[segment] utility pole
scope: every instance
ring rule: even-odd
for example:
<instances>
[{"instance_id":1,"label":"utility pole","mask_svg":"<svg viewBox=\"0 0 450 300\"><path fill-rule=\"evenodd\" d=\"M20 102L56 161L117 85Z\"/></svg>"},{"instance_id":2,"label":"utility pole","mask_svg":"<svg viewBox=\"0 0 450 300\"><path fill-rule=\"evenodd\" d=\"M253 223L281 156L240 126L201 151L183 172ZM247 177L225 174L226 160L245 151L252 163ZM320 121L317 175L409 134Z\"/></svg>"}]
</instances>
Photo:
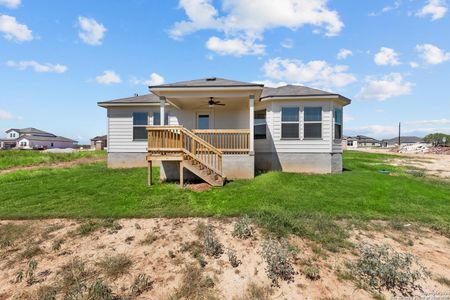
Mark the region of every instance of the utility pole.
<instances>
[{"instance_id":1,"label":"utility pole","mask_svg":"<svg viewBox=\"0 0 450 300\"><path fill-rule=\"evenodd\" d=\"M400 149L401 141L401 122L399 122L398 133L398 145Z\"/></svg>"}]
</instances>

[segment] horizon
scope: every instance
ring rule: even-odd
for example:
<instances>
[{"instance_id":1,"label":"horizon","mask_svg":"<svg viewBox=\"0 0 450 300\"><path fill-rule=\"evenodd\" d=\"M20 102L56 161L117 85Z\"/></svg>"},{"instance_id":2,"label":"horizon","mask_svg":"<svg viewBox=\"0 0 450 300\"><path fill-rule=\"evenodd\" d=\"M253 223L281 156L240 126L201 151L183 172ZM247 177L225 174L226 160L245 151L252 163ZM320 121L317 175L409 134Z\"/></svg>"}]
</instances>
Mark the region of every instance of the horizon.
<instances>
[{"instance_id":1,"label":"horizon","mask_svg":"<svg viewBox=\"0 0 450 300\"><path fill-rule=\"evenodd\" d=\"M267 86L298 84L339 93L353 101L344 110L344 136L361 135L389 139L398 135L398 123L402 122L402 136L423 136L437 132L450 134L450 96L443 91L450 74L450 41L445 35L450 25L447 0L423 0L411 1L389 0L370 3L359 1L326 1L284 0L280 2L260 2L256 9L249 0L203 0L151 2L138 0L124 1L67 1L56 3L52 1L0 0L0 129L2 133L8 129L32 127L76 140L85 145L95 136L106 134L106 110L97 106L97 102L149 93L148 86L214 76L241 81L263 83Z\"/></svg>"}]
</instances>

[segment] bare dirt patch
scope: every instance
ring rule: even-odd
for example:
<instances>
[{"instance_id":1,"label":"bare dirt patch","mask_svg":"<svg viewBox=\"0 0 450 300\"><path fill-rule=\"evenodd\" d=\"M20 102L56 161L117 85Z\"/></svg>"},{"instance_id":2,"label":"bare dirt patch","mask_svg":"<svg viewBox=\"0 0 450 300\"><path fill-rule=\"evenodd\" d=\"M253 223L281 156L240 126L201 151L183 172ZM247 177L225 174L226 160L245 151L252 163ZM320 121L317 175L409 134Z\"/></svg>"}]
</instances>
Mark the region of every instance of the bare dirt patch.
<instances>
[{"instance_id":1,"label":"bare dirt patch","mask_svg":"<svg viewBox=\"0 0 450 300\"><path fill-rule=\"evenodd\" d=\"M125 219L101 225L85 225L80 231L80 221L58 219L38 221L0 221L0 228L8 224L24 226L13 228L31 228L34 232L13 240L0 248L0 299L37 299L37 295L56 292L57 298L63 298L80 280L86 284L85 294L93 285L92 291L108 293L124 298L139 299L165 299L181 297L189 298L208 295L212 299L251 299L248 295L260 295L256 299L371 299L374 295L363 289L359 289L354 282L345 276L347 262L356 260L358 254L357 247L334 253L325 251L319 244L294 236L288 236L290 259L294 272L290 281L279 280L279 286L273 286L266 272L267 264L260 252L265 239L261 231L255 227L251 237L242 239L232 233L237 219L188 218L178 219L156 219ZM418 257L422 264L432 273L432 277L420 282L424 293L448 293L450 289L442 278L450 279L450 239L428 229L409 226L392 229L387 222L377 222L365 229L356 228L349 229L351 242L355 245L374 244L388 244L398 251L411 253ZM211 256L203 251L204 236L223 245L223 251ZM41 250L26 258L21 254L32 245L37 245ZM214 239L204 234L208 224L214 228ZM240 262L237 266L230 263L230 250ZM34 261L35 267L28 276ZM93 230L85 230L90 226Z\"/></svg>"},{"instance_id":2,"label":"bare dirt patch","mask_svg":"<svg viewBox=\"0 0 450 300\"><path fill-rule=\"evenodd\" d=\"M26 170L34 170L46 168L69 168L77 165L98 162L107 160L106 159L106 157L84 157L79 159L71 161L54 163L48 164L41 164L30 166L15 167L3 170L0 170L0 175L2 175L17 171Z\"/></svg>"}]
</instances>

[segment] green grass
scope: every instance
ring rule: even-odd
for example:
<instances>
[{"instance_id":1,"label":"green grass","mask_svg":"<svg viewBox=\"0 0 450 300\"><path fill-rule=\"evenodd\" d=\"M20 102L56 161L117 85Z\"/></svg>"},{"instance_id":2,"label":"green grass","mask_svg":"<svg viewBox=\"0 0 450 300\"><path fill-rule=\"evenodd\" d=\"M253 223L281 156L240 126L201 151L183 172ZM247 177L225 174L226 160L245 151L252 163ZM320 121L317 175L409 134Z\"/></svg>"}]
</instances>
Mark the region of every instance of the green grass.
<instances>
[{"instance_id":1,"label":"green grass","mask_svg":"<svg viewBox=\"0 0 450 300\"><path fill-rule=\"evenodd\" d=\"M237 216L247 214L269 230L278 234L294 233L331 246L330 251L340 247L347 234L334 222L345 217L360 220L380 219L389 220L394 219L398 222L418 222L437 227L448 234L450 226L450 185L448 181L440 181L406 174L403 168L387 165L384 160L393 156L355 152L346 152L344 156L345 173L330 175L313 175L270 172L259 175L253 180L239 180L229 183L222 188L216 188L200 193L178 188L176 184L156 184L151 187L146 186L146 168L119 170L107 169L104 163L82 165L68 169L46 169L30 171L18 171L0 177L0 219L21 219L63 217L72 218L169 217L192 216ZM391 176L379 173L380 169L392 171ZM159 175L157 167L154 173L156 183Z\"/></svg>"},{"instance_id":2,"label":"green grass","mask_svg":"<svg viewBox=\"0 0 450 300\"><path fill-rule=\"evenodd\" d=\"M0 170L6 169L14 167L28 166L53 163L70 161L78 159L85 157L99 157L107 155L104 151L88 151L68 153L48 153L39 151L27 150L0 150Z\"/></svg>"}]
</instances>

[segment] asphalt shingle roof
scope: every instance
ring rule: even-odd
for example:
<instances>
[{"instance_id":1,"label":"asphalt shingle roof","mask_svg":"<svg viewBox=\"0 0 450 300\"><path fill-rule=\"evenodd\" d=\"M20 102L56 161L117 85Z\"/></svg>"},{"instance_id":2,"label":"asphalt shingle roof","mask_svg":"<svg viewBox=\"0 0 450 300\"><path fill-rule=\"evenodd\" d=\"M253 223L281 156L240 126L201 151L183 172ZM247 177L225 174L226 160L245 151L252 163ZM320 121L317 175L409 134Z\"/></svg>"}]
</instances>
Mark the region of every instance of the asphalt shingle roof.
<instances>
[{"instance_id":1,"label":"asphalt shingle roof","mask_svg":"<svg viewBox=\"0 0 450 300\"><path fill-rule=\"evenodd\" d=\"M174 88L179 87L184 88L191 87L195 88L196 87L263 87L263 85L261 84L244 82L214 77L207 78L178 82L169 84L165 84L153 86L150 86L150 88Z\"/></svg>"},{"instance_id":2,"label":"asphalt shingle roof","mask_svg":"<svg viewBox=\"0 0 450 300\"><path fill-rule=\"evenodd\" d=\"M159 97L151 93L145 95L122 98L106 101L100 102L97 104L108 103L159 103L160 101Z\"/></svg>"},{"instance_id":3,"label":"asphalt shingle roof","mask_svg":"<svg viewBox=\"0 0 450 300\"><path fill-rule=\"evenodd\" d=\"M18 138L17 141L22 139L26 139L32 141L40 141L59 142L77 142L77 141L67 138L59 136L22 136Z\"/></svg>"},{"instance_id":4,"label":"asphalt shingle roof","mask_svg":"<svg viewBox=\"0 0 450 300\"><path fill-rule=\"evenodd\" d=\"M337 96L338 94L328 92L324 91L303 86L295 85L286 85L277 88L265 87L264 88L260 99L275 97L279 97L310 96Z\"/></svg>"}]
</instances>

